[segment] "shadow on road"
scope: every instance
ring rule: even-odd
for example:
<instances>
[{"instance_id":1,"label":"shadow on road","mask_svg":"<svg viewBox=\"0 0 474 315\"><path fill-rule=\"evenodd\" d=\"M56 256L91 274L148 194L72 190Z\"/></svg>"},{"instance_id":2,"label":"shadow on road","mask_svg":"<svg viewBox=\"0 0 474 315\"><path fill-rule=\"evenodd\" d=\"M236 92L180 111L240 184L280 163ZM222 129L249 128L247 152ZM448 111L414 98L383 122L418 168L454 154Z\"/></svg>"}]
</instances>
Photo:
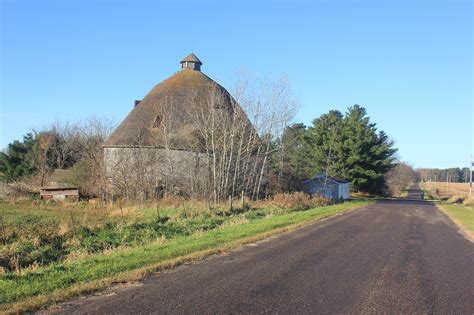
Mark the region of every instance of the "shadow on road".
<instances>
[{"instance_id":1,"label":"shadow on road","mask_svg":"<svg viewBox=\"0 0 474 315\"><path fill-rule=\"evenodd\" d=\"M419 184L416 184L410 188L406 197L398 197L386 198L381 201L384 201L402 203L422 203L427 204L425 203L430 203L433 201L424 199L424 193L419 186Z\"/></svg>"}]
</instances>

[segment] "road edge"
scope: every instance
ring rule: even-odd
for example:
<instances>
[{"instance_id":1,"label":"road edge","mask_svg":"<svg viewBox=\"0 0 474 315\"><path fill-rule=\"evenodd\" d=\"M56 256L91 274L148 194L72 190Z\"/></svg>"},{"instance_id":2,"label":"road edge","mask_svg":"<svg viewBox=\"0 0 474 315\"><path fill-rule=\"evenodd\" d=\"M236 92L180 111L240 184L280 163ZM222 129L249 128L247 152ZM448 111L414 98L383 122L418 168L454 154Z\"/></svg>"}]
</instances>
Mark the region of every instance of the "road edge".
<instances>
[{"instance_id":1,"label":"road edge","mask_svg":"<svg viewBox=\"0 0 474 315\"><path fill-rule=\"evenodd\" d=\"M443 208L443 204L439 202L435 202L437 203L434 203L438 210L439 210L449 218L455 225L458 229L458 232L463 235L466 239L473 243L474 243L474 233L465 228L463 224L458 221L460 220L458 220L451 215L450 214L447 210Z\"/></svg>"}]
</instances>

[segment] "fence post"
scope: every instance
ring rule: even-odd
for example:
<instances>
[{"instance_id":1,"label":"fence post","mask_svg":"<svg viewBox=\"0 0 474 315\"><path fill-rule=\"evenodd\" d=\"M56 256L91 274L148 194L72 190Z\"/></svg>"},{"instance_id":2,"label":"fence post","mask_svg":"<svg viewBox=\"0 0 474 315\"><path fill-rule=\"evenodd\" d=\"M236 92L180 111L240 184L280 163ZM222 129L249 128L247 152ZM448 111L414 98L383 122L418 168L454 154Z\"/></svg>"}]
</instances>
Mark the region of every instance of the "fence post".
<instances>
[{"instance_id":1,"label":"fence post","mask_svg":"<svg viewBox=\"0 0 474 315\"><path fill-rule=\"evenodd\" d=\"M229 209L231 212L233 207L232 206L232 195L229 195Z\"/></svg>"},{"instance_id":2,"label":"fence post","mask_svg":"<svg viewBox=\"0 0 474 315\"><path fill-rule=\"evenodd\" d=\"M245 205L244 204L244 192L242 189L241 194L241 208L243 209Z\"/></svg>"}]
</instances>

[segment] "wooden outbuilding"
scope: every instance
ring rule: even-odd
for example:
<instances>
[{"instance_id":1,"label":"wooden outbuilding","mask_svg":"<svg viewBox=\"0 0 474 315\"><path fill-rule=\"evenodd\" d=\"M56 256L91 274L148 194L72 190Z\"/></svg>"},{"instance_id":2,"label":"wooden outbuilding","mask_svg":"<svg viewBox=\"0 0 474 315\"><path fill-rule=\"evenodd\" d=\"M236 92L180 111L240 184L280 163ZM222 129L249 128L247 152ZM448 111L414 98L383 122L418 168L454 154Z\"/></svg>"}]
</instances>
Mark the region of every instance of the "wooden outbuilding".
<instances>
[{"instance_id":1,"label":"wooden outbuilding","mask_svg":"<svg viewBox=\"0 0 474 315\"><path fill-rule=\"evenodd\" d=\"M71 201L78 201L79 199L79 189L76 187L64 187L57 186L53 187L42 187L40 191L40 198L44 200L52 200L62 202L66 200Z\"/></svg>"}]
</instances>

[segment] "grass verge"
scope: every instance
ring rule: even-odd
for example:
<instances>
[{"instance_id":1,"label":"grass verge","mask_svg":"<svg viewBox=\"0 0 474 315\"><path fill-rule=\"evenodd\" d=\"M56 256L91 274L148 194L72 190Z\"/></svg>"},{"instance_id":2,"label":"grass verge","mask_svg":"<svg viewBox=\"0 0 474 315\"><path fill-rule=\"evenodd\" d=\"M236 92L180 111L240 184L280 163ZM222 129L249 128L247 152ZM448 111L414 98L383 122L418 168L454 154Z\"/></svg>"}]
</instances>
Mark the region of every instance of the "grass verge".
<instances>
[{"instance_id":1,"label":"grass verge","mask_svg":"<svg viewBox=\"0 0 474 315\"><path fill-rule=\"evenodd\" d=\"M99 290L116 283L136 280L148 274L187 262L202 259L210 255L231 249L320 220L327 217L369 204L367 200L357 200L341 204L285 214L268 218L257 219L245 224L224 227L207 232L198 233L185 237L180 237L164 243L154 243L132 248L115 251L107 254L92 255L83 259L61 263L26 271L21 274L7 274L0 276L0 298L2 311L19 312L36 310L42 306L59 302L69 298Z\"/></svg>"},{"instance_id":2,"label":"grass verge","mask_svg":"<svg viewBox=\"0 0 474 315\"><path fill-rule=\"evenodd\" d=\"M437 203L437 207L449 216L458 226L461 230L465 232L470 239L470 240L474 242L474 208L458 204L451 204L443 202L439 202L441 203Z\"/></svg>"}]
</instances>

